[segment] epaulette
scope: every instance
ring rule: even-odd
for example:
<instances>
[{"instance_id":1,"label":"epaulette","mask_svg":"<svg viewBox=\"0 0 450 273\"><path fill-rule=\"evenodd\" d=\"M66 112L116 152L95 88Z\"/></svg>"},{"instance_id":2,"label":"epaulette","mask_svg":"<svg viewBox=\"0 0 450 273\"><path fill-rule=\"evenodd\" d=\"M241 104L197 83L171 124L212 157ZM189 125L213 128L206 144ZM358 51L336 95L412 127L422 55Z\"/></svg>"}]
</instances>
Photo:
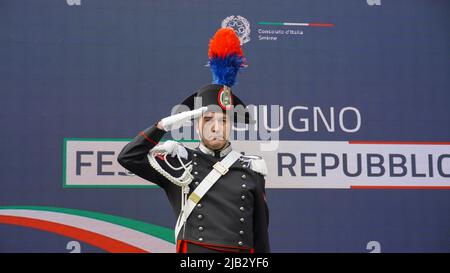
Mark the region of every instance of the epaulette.
<instances>
[{"instance_id":1,"label":"epaulette","mask_svg":"<svg viewBox=\"0 0 450 273\"><path fill-rule=\"evenodd\" d=\"M241 158L241 160L247 163L249 168L254 171L264 176L265 176L268 174L267 167L265 160L259 156L251 155L242 155Z\"/></svg>"}]
</instances>

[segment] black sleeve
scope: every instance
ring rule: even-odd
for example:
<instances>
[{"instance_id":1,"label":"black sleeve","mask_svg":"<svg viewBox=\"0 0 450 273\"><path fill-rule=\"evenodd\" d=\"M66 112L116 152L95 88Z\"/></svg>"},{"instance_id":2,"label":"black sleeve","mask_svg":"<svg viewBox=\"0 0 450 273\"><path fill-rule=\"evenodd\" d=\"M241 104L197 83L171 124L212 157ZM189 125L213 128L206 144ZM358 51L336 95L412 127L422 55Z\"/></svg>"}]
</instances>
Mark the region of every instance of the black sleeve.
<instances>
[{"instance_id":1,"label":"black sleeve","mask_svg":"<svg viewBox=\"0 0 450 273\"><path fill-rule=\"evenodd\" d=\"M256 253L270 253L270 247L268 231L269 219L269 212L266 200L265 191L265 178L261 175L257 174L258 178L256 190L256 194L254 206L254 248Z\"/></svg>"},{"instance_id":2,"label":"black sleeve","mask_svg":"<svg viewBox=\"0 0 450 273\"><path fill-rule=\"evenodd\" d=\"M156 146L166 131L161 130L155 125L141 132L130 142L122 149L117 159L120 164L126 169L142 178L165 188L170 182L150 166L147 155L152 148Z\"/></svg>"}]
</instances>

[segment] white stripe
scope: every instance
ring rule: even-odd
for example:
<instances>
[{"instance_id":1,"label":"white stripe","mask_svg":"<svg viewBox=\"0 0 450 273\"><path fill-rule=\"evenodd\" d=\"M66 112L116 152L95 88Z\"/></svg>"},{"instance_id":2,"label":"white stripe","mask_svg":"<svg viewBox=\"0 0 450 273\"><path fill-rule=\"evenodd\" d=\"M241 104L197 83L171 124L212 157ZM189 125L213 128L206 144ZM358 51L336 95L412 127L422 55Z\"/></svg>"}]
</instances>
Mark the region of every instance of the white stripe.
<instances>
[{"instance_id":1,"label":"white stripe","mask_svg":"<svg viewBox=\"0 0 450 273\"><path fill-rule=\"evenodd\" d=\"M31 210L24 210L9 209L5 210L0 210L0 215L5 215L26 217L58 223L75 227L93 232L121 241L149 252L161 252L166 253L171 252L175 252L175 245L171 243L148 234L115 224L104 221L81 216L74 215L56 212Z\"/></svg>"},{"instance_id":2,"label":"white stripe","mask_svg":"<svg viewBox=\"0 0 450 273\"><path fill-rule=\"evenodd\" d=\"M283 23L283 25L290 26L309 26L309 23L289 23L285 22L287 23Z\"/></svg>"}]
</instances>

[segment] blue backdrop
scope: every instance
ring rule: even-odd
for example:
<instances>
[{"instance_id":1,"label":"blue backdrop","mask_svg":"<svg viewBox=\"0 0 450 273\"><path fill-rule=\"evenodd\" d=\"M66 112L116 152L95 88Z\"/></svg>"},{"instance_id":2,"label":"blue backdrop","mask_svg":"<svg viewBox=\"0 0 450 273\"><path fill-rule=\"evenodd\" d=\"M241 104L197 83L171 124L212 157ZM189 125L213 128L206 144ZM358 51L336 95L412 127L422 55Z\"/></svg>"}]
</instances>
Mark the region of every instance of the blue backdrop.
<instances>
[{"instance_id":1,"label":"blue backdrop","mask_svg":"<svg viewBox=\"0 0 450 273\"><path fill-rule=\"evenodd\" d=\"M242 1L46 0L1 0L0 5L0 144L0 206L27 206L34 211L44 207L67 208L113 215L172 229L175 218L162 190L155 188L92 187L62 188L64 138L95 138L128 139L170 113L170 107L212 79L206 65L208 41L226 17L240 15L250 23L250 40L242 46L250 65L239 76L235 90L244 101L256 105L282 105L287 108L299 105L341 109L347 106L357 107L361 115L361 127L357 132L349 133L339 129L329 132L325 127L300 133L284 128L279 136L283 140L337 140L450 142L450 35L450 1L372 1L368 0L336 1ZM273 252L450 252L450 190L398 189L273 189L266 190L270 211L270 238ZM8 223L5 217L0 225L0 252L69 252L65 245L73 239L68 236ZM105 251L81 240L81 252ZM269 32L277 29L302 31L302 34L278 34ZM310 25L287 25L282 22L310 23Z\"/></svg>"}]
</instances>

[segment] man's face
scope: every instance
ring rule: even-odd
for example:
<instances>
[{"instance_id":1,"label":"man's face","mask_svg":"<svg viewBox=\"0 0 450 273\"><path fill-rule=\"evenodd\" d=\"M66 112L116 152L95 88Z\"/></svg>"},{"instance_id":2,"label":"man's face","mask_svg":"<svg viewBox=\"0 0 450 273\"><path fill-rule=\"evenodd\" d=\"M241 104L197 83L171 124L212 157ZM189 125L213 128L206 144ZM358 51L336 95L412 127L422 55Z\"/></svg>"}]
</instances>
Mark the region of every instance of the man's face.
<instances>
[{"instance_id":1,"label":"man's face","mask_svg":"<svg viewBox=\"0 0 450 273\"><path fill-rule=\"evenodd\" d=\"M199 125L200 137L205 146L213 150L217 150L223 148L228 141L230 132L231 125L229 121L229 117L221 112L205 112L199 119Z\"/></svg>"}]
</instances>

